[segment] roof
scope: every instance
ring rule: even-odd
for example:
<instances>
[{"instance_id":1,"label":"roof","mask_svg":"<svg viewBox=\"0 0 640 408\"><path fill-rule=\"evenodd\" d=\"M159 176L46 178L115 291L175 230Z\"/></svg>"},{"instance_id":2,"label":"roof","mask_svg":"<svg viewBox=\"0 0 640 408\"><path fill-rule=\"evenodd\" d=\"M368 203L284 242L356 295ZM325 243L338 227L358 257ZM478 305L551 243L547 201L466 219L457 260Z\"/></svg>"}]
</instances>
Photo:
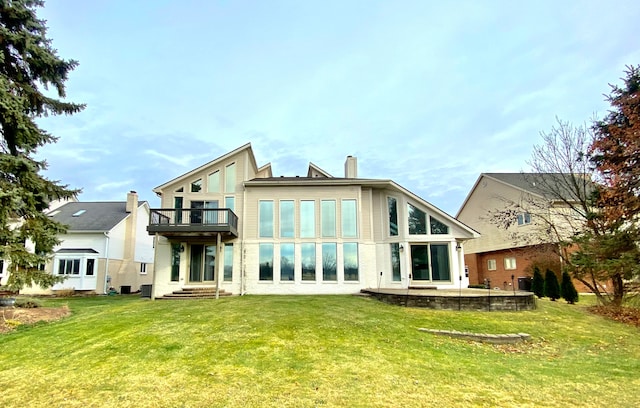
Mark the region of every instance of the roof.
<instances>
[{"instance_id":1,"label":"roof","mask_svg":"<svg viewBox=\"0 0 640 408\"><path fill-rule=\"evenodd\" d=\"M74 202L68 203L51 212L49 216L55 220L68 226L70 231L86 231L105 232L109 231L128 216L130 213L126 212L126 202ZM146 204L146 201L139 201L138 206Z\"/></svg>"}]
</instances>

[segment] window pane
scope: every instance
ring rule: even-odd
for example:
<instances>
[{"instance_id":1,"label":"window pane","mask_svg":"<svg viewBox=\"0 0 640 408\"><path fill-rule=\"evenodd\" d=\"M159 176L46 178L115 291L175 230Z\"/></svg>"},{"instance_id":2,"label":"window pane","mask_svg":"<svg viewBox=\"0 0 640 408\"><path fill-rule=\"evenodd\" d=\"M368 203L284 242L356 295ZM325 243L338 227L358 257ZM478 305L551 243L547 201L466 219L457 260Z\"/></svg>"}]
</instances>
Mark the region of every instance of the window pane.
<instances>
[{"instance_id":1,"label":"window pane","mask_svg":"<svg viewBox=\"0 0 640 408\"><path fill-rule=\"evenodd\" d=\"M409 234L414 235L427 234L426 219L426 214L412 205L408 203L408 216Z\"/></svg>"},{"instance_id":2,"label":"window pane","mask_svg":"<svg viewBox=\"0 0 640 408\"><path fill-rule=\"evenodd\" d=\"M235 211L235 197L231 196L227 196L226 198L225 196L225 208L227 208L233 211Z\"/></svg>"},{"instance_id":3,"label":"window pane","mask_svg":"<svg viewBox=\"0 0 640 408\"><path fill-rule=\"evenodd\" d=\"M290 243L284 243L280 245L280 281L294 281L294 244Z\"/></svg>"},{"instance_id":4,"label":"window pane","mask_svg":"<svg viewBox=\"0 0 640 408\"><path fill-rule=\"evenodd\" d=\"M344 281L356 281L359 279L358 272L358 243L344 243L343 246L344 268Z\"/></svg>"},{"instance_id":5,"label":"window pane","mask_svg":"<svg viewBox=\"0 0 640 408\"><path fill-rule=\"evenodd\" d=\"M235 162L234 164L228 165L225 170L225 192L235 192L236 176Z\"/></svg>"},{"instance_id":6,"label":"window pane","mask_svg":"<svg viewBox=\"0 0 640 408\"><path fill-rule=\"evenodd\" d=\"M190 271L189 280L192 282L198 282L202 281L202 269L203 263L204 245L190 245Z\"/></svg>"},{"instance_id":7,"label":"window pane","mask_svg":"<svg viewBox=\"0 0 640 408\"><path fill-rule=\"evenodd\" d=\"M393 281L401 281L400 262L400 257L399 244L397 243L390 244L391 248L391 256L392 278Z\"/></svg>"},{"instance_id":8,"label":"window pane","mask_svg":"<svg viewBox=\"0 0 640 408\"><path fill-rule=\"evenodd\" d=\"M357 237L357 227L356 204L356 200L342 200L341 210L342 224L342 237L355 238Z\"/></svg>"},{"instance_id":9,"label":"window pane","mask_svg":"<svg viewBox=\"0 0 640 408\"><path fill-rule=\"evenodd\" d=\"M179 279L180 252L181 248L181 244L171 244L172 251L171 272L171 281L178 281Z\"/></svg>"},{"instance_id":10,"label":"window pane","mask_svg":"<svg viewBox=\"0 0 640 408\"><path fill-rule=\"evenodd\" d=\"M191 183L191 192L200 192L202 189L202 179L199 179Z\"/></svg>"},{"instance_id":11,"label":"window pane","mask_svg":"<svg viewBox=\"0 0 640 408\"><path fill-rule=\"evenodd\" d=\"M211 281L215 280L215 265L216 245L206 245L205 248L205 252L204 275L204 281Z\"/></svg>"},{"instance_id":12,"label":"window pane","mask_svg":"<svg viewBox=\"0 0 640 408\"><path fill-rule=\"evenodd\" d=\"M94 271L95 259L91 259L91 258L86 260L86 273L84 273L88 276L92 276L94 275Z\"/></svg>"},{"instance_id":13,"label":"window pane","mask_svg":"<svg viewBox=\"0 0 640 408\"><path fill-rule=\"evenodd\" d=\"M336 237L336 202L333 200L322 200L321 203L321 229L323 237Z\"/></svg>"},{"instance_id":14,"label":"window pane","mask_svg":"<svg viewBox=\"0 0 640 408\"><path fill-rule=\"evenodd\" d=\"M301 246L302 280L316 281L316 245L313 243L302 243Z\"/></svg>"},{"instance_id":15,"label":"window pane","mask_svg":"<svg viewBox=\"0 0 640 408\"><path fill-rule=\"evenodd\" d=\"M215 193L220 192L220 173L221 172L217 171L208 175L208 183L207 181L208 192L212 192Z\"/></svg>"},{"instance_id":16,"label":"window pane","mask_svg":"<svg viewBox=\"0 0 640 408\"><path fill-rule=\"evenodd\" d=\"M412 278L414 280L423 280L427 281L430 280L429 262L429 258L428 245L411 245Z\"/></svg>"},{"instance_id":17,"label":"window pane","mask_svg":"<svg viewBox=\"0 0 640 408\"><path fill-rule=\"evenodd\" d=\"M433 281L450 281L451 277L450 273L449 256L449 244L431 244L430 249L431 256L432 278Z\"/></svg>"},{"instance_id":18,"label":"window pane","mask_svg":"<svg viewBox=\"0 0 640 408\"><path fill-rule=\"evenodd\" d=\"M337 281L337 267L336 244L334 243L322 243L322 263L323 281Z\"/></svg>"},{"instance_id":19,"label":"window pane","mask_svg":"<svg viewBox=\"0 0 640 408\"><path fill-rule=\"evenodd\" d=\"M285 238L294 238L294 201L290 200L285 201L280 201L280 237Z\"/></svg>"},{"instance_id":20,"label":"window pane","mask_svg":"<svg viewBox=\"0 0 640 408\"><path fill-rule=\"evenodd\" d=\"M183 197L175 197L174 200L174 208L177 209L182 209L183 207ZM182 221L182 211L176 211L176 215L175 222L177 223L181 223Z\"/></svg>"},{"instance_id":21,"label":"window pane","mask_svg":"<svg viewBox=\"0 0 640 408\"><path fill-rule=\"evenodd\" d=\"M224 281L232 281L233 271L233 244L225 244L224 251Z\"/></svg>"},{"instance_id":22,"label":"window pane","mask_svg":"<svg viewBox=\"0 0 640 408\"><path fill-rule=\"evenodd\" d=\"M389 232L390 236L398 236L398 220L397 207L397 203L396 199L392 197L388 197L389 222Z\"/></svg>"},{"instance_id":23,"label":"window pane","mask_svg":"<svg viewBox=\"0 0 640 408\"><path fill-rule=\"evenodd\" d=\"M433 217L430 217L430 228L431 234L448 234L449 230L448 226Z\"/></svg>"},{"instance_id":24,"label":"window pane","mask_svg":"<svg viewBox=\"0 0 640 408\"><path fill-rule=\"evenodd\" d=\"M273 201L259 201L259 237L273 237Z\"/></svg>"},{"instance_id":25,"label":"window pane","mask_svg":"<svg viewBox=\"0 0 640 408\"><path fill-rule=\"evenodd\" d=\"M64 275L65 273L65 260L61 259L60 258L58 265L58 274L60 275Z\"/></svg>"},{"instance_id":26,"label":"window pane","mask_svg":"<svg viewBox=\"0 0 640 408\"><path fill-rule=\"evenodd\" d=\"M300 238L311 238L315 237L315 201L300 201Z\"/></svg>"},{"instance_id":27,"label":"window pane","mask_svg":"<svg viewBox=\"0 0 640 408\"><path fill-rule=\"evenodd\" d=\"M80 259L75 259L71 262L73 262L73 268L72 273L75 275L79 275L80 273Z\"/></svg>"},{"instance_id":28,"label":"window pane","mask_svg":"<svg viewBox=\"0 0 640 408\"><path fill-rule=\"evenodd\" d=\"M262 281L273 281L273 244L260 244L259 249L259 279Z\"/></svg>"}]
</instances>

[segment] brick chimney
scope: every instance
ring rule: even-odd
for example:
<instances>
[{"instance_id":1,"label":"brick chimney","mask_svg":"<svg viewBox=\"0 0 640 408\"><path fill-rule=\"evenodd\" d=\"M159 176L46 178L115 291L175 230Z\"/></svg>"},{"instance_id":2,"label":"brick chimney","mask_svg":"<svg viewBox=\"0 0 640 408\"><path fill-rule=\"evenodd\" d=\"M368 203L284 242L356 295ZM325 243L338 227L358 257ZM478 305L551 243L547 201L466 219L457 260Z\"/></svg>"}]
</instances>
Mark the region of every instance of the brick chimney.
<instances>
[{"instance_id":1,"label":"brick chimney","mask_svg":"<svg viewBox=\"0 0 640 408\"><path fill-rule=\"evenodd\" d=\"M345 178L357 178L357 158L353 156L349 155L346 159L345 164Z\"/></svg>"},{"instance_id":2,"label":"brick chimney","mask_svg":"<svg viewBox=\"0 0 640 408\"><path fill-rule=\"evenodd\" d=\"M132 213L138 206L138 197L137 192L132 190L128 193L127 194L127 198L125 210L128 213Z\"/></svg>"}]
</instances>

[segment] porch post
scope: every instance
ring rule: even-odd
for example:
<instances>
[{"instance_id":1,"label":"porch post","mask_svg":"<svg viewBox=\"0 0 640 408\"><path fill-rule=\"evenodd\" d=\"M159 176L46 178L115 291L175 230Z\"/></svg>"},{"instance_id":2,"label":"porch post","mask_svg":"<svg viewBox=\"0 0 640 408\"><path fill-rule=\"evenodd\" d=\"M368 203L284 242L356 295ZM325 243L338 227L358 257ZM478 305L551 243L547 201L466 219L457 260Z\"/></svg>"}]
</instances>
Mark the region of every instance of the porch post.
<instances>
[{"instance_id":1,"label":"porch post","mask_svg":"<svg viewBox=\"0 0 640 408\"><path fill-rule=\"evenodd\" d=\"M223 251L221 251L221 235L219 232L217 235L216 256L215 260L216 280L216 284L215 299L219 299L219 285L221 277L221 272L224 277L224 271L221 271L221 262L220 263L221 256L220 256Z\"/></svg>"}]
</instances>

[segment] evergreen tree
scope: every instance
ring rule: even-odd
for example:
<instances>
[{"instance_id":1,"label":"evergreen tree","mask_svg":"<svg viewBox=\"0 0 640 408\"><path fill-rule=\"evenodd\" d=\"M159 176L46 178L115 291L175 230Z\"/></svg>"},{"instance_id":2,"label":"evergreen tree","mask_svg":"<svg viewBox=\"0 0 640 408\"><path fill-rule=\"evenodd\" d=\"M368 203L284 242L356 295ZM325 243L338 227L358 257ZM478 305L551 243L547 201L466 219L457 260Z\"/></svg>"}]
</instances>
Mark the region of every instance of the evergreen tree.
<instances>
[{"instance_id":1,"label":"evergreen tree","mask_svg":"<svg viewBox=\"0 0 640 408\"><path fill-rule=\"evenodd\" d=\"M554 301L560 297L560 289L557 277L555 273L547 268L544 283L544 295Z\"/></svg>"},{"instance_id":2,"label":"evergreen tree","mask_svg":"<svg viewBox=\"0 0 640 408\"><path fill-rule=\"evenodd\" d=\"M561 297L565 299L569 304L573 304L578 302L578 294L573 283L571 278L567 271L564 271L562 275L561 288L560 286Z\"/></svg>"},{"instance_id":3,"label":"evergreen tree","mask_svg":"<svg viewBox=\"0 0 640 408\"><path fill-rule=\"evenodd\" d=\"M544 295L544 279L537 265L534 269L533 277L532 282L532 290L535 295L539 298L542 298Z\"/></svg>"},{"instance_id":4,"label":"evergreen tree","mask_svg":"<svg viewBox=\"0 0 640 408\"><path fill-rule=\"evenodd\" d=\"M44 4L42 0L0 0L0 236L0 259L8 262L10 274L6 289L18 290L27 285L36 284L46 288L60 279L40 270L39 266L47 261L60 233L65 231L65 227L42 214L51 200L73 197L78 192L44 177L39 173L46 169L46 161L38 161L33 158L37 148L53 142L57 139L36 125L37 118L49 115L72 114L84 109L84 105L64 102L41 92L53 88L60 99L65 97L65 82L69 74L77 65L77 61L60 59L46 36L45 22L37 18L36 9ZM27 242L33 242L35 253L27 248Z\"/></svg>"}]
</instances>

